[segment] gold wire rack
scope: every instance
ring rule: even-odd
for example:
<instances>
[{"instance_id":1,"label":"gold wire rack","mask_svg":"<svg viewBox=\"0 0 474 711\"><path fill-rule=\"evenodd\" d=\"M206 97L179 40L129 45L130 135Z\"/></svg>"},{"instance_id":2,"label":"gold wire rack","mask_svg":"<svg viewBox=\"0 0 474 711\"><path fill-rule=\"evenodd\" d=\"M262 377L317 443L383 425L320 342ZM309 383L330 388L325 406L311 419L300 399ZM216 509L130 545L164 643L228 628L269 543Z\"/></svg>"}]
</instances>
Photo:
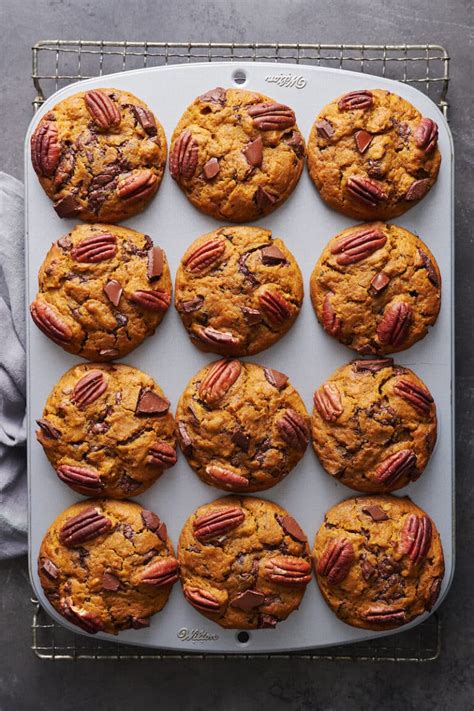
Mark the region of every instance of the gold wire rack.
<instances>
[{"instance_id":1,"label":"gold wire rack","mask_svg":"<svg viewBox=\"0 0 474 711\"><path fill-rule=\"evenodd\" d=\"M209 43L133 42L72 40L44 40L32 47L32 78L36 93L33 103L34 111L53 93L73 82L116 72L175 64L220 61L245 61L285 63L321 66L365 72L411 84L424 91L448 117L449 55L445 48L436 44L371 45L367 44ZM156 660L179 659L283 659L359 661L424 662L438 659L441 648L441 622L437 614L411 630L391 636L355 644L305 652L282 654L232 654L178 653L108 642L75 634L54 622L37 601L33 598L34 611L32 623L32 650L38 658L52 660Z\"/></svg>"}]
</instances>

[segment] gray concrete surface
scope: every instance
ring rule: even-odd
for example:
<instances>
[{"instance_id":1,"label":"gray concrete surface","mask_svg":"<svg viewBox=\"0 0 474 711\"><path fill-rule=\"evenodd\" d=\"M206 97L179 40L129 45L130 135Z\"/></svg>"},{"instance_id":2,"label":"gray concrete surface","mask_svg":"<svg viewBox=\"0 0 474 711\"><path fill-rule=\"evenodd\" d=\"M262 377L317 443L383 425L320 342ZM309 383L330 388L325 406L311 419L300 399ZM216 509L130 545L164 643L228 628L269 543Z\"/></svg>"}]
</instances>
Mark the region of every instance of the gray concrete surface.
<instances>
[{"instance_id":1,"label":"gray concrete surface","mask_svg":"<svg viewBox=\"0 0 474 711\"><path fill-rule=\"evenodd\" d=\"M443 648L440 661L424 664L313 663L305 661L216 661L206 664L198 661L70 663L38 661L30 651L31 603L26 561L21 559L1 565L0 711L65 711L133 709L235 710L246 709L351 711L382 708L386 710L435 709L465 710L474 708L473 637L474 524L473 449L474 394L472 212L472 72L472 3L468 0L452 0L445 3L422 0L395 2L388 0L335 0L331 3L307 0L207 0L139 0L118 3L113 0L28 0L8 2L1 0L0 95L2 126L0 133L0 168L22 177L22 139L30 118L33 89L30 78L30 46L40 39L68 38L188 41L389 42L439 42L447 47L451 55L450 119L456 147L457 373L456 395L457 417L457 522L458 544L456 573L452 589L442 608Z\"/></svg>"}]
</instances>

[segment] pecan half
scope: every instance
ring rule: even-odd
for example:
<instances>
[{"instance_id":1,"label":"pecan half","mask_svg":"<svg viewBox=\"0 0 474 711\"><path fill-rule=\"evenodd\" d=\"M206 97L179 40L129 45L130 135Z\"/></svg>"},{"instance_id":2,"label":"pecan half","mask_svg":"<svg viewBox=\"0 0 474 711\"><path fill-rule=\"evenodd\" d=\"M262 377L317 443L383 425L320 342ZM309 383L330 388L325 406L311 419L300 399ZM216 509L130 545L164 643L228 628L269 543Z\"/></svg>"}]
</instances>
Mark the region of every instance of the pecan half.
<instances>
[{"instance_id":1,"label":"pecan half","mask_svg":"<svg viewBox=\"0 0 474 711\"><path fill-rule=\"evenodd\" d=\"M369 179L358 176L351 176L346 183L346 189L352 197L373 207L375 207L381 202L387 199L386 193L381 189L379 185Z\"/></svg>"},{"instance_id":2,"label":"pecan half","mask_svg":"<svg viewBox=\"0 0 474 711\"><path fill-rule=\"evenodd\" d=\"M245 520L245 511L240 507L234 506L232 507L222 507L214 509L210 512L195 519L193 523L194 534L197 539L201 541L208 541L221 536L225 535L238 526Z\"/></svg>"},{"instance_id":3,"label":"pecan half","mask_svg":"<svg viewBox=\"0 0 474 711\"><path fill-rule=\"evenodd\" d=\"M350 541L343 538L331 540L318 562L317 569L317 573L322 576L326 577L329 585L338 585L346 578L354 561L354 552L353 547Z\"/></svg>"},{"instance_id":4,"label":"pecan half","mask_svg":"<svg viewBox=\"0 0 474 711\"><path fill-rule=\"evenodd\" d=\"M291 307L289 303L281 293L275 289L265 288L258 296L259 305L264 314L269 321L277 326L282 325L291 315Z\"/></svg>"},{"instance_id":5,"label":"pecan half","mask_svg":"<svg viewBox=\"0 0 474 711\"><path fill-rule=\"evenodd\" d=\"M415 565L421 564L427 555L431 544L432 534L432 524L430 519L427 515L419 516L415 514L410 514L405 521L401 534L400 546L402 553L408 555Z\"/></svg>"},{"instance_id":6,"label":"pecan half","mask_svg":"<svg viewBox=\"0 0 474 711\"><path fill-rule=\"evenodd\" d=\"M120 111L115 101L103 91L97 90L92 90L85 93L84 99L87 108L94 122L99 128L104 130L117 127L120 123L121 119Z\"/></svg>"},{"instance_id":7,"label":"pecan half","mask_svg":"<svg viewBox=\"0 0 474 711\"><path fill-rule=\"evenodd\" d=\"M265 102L253 105L248 108L248 113L252 118L254 127L263 131L270 130L283 130L291 127L296 123L295 115L292 109L285 105L274 102Z\"/></svg>"},{"instance_id":8,"label":"pecan half","mask_svg":"<svg viewBox=\"0 0 474 711\"><path fill-rule=\"evenodd\" d=\"M375 471L374 478L376 482L389 486L393 485L403 476L410 473L415 469L416 463L416 456L412 449L406 448L394 453L382 462Z\"/></svg>"},{"instance_id":9,"label":"pecan half","mask_svg":"<svg viewBox=\"0 0 474 711\"><path fill-rule=\"evenodd\" d=\"M220 487L234 491L240 491L248 487L249 483L248 479L226 468L216 465L208 465L206 468L206 472L216 483Z\"/></svg>"},{"instance_id":10,"label":"pecan half","mask_svg":"<svg viewBox=\"0 0 474 711\"><path fill-rule=\"evenodd\" d=\"M367 150L373 138L373 134L365 130L357 130L354 135L355 140L358 151L362 154Z\"/></svg>"},{"instance_id":11,"label":"pecan half","mask_svg":"<svg viewBox=\"0 0 474 711\"><path fill-rule=\"evenodd\" d=\"M211 593L201 588L186 586L183 589L183 594L191 605L197 609L206 612L219 612L221 605L217 598Z\"/></svg>"},{"instance_id":12,"label":"pecan half","mask_svg":"<svg viewBox=\"0 0 474 711\"><path fill-rule=\"evenodd\" d=\"M116 240L116 236L108 233L95 235L82 240L74 246L70 253L72 258L77 262L96 263L108 260L114 257L117 251Z\"/></svg>"},{"instance_id":13,"label":"pecan half","mask_svg":"<svg viewBox=\"0 0 474 711\"><path fill-rule=\"evenodd\" d=\"M103 372L96 370L89 371L77 381L73 391L71 399L74 404L81 409L93 403L106 391L108 384Z\"/></svg>"},{"instance_id":14,"label":"pecan half","mask_svg":"<svg viewBox=\"0 0 474 711\"><path fill-rule=\"evenodd\" d=\"M342 414L344 410L341 399L340 393L335 383L328 382L322 385L314 394L314 405L323 419L329 422L334 422Z\"/></svg>"},{"instance_id":15,"label":"pecan half","mask_svg":"<svg viewBox=\"0 0 474 711\"><path fill-rule=\"evenodd\" d=\"M176 463L177 457L175 448L171 445L163 441L157 441L149 448L148 453L147 462L165 468L170 468Z\"/></svg>"},{"instance_id":16,"label":"pecan half","mask_svg":"<svg viewBox=\"0 0 474 711\"><path fill-rule=\"evenodd\" d=\"M289 407L284 413L276 422L276 425L283 439L291 446L299 450L303 450L306 448L308 441L308 429L304 418L297 412Z\"/></svg>"},{"instance_id":17,"label":"pecan half","mask_svg":"<svg viewBox=\"0 0 474 711\"><path fill-rule=\"evenodd\" d=\"M176 180L180 177L187 179L192 178L195 172L197 166L199 154L198 149L198 144L189 130L184 130L176 140L171 151L169 162L169 167L172 178Z\"/></svg>"},{"instance_id":18,"label":"pecan half","mask_svg":"<svg viewBox=\"0 0 474 711\"><path fill-rule=\"evenodd\" d=\"M72 601L71 597L61 599L60 604L60 610L62 614L67 620L90 634L94 634L104 629L103 623L99 617L92 612L88 612L83 609L75 606Z\"/></svg>"},{"instance_id":19,"label":"pecan half","mask_svg":"<svg viewBox=\"0 0 474 711\"><path fill-rule=\"evenodd\" d=\"M432 261L428 256L422 249L418 248L418 252L423 266L427 271L429 281L435 286L438 287L440 286L440 280L437 272L433 265Z\"/></svg>"},{"instance_id":20,"label":"pecan half","mask_svg":"<svg viewBox=\"0 0 474 711\"><path fill-rule=\"evenodd\" d=\"M436 147L438 139L438 125L432 120L424 117L414 132L414 140L417 147L424 150L425 153L429 153Z\"/></svg>"},{"instance_id":21,"label":"pecan half","mask_svg":"<svg viewBox=\"0 0 474 711\"><path fill-rule=\"evenodd\" d=\"M406 618L406 614L404 610L381 606L373 606L367 609L363 615L363 618L368 622L380 625L398 626L405 623Z\"/></svg>"},{"instance_id":22,"label":"pecan half","mask_svg":"<svg viewBox=\"0 0 474 711\"><path fill-rule=\"evenodd\" d=\"M263 569L263 576L272 582L286 585L297 586L307 585L310 581L312 576L311 571L311 565L307 560L291 556L285 556L279 555L266 560Z\"/></svg>"},{"instance_id":23,"label":"pecan half","mask_svg":"<svg viewBox=\"0 0 474 711\"><path fill-rule=\"evenodd\" d=\"M35 300L30 307L30 312L33 319L38 328L47 336L57 344L63 345L71 340L72 336L72 331L69 326L65 323L52 306L46 302L41 300Z\"/></svg>"},{"instance_id":24,"label":"pecan half","mask_svg":"<svg viewBox=\"0 0 474 711\"><path fill-rule=\"evenodd\" d=\"M189 272L201 275L205 274L211 267L214 268L220 260L225 251L225 243L223 239L214 238L190 248L185 254L182 260L183 267Z\"/></svg>"},{"instance_id":25,"label":"pecan half","mask_svg":"<svg viewBox=\"0 0 474 711\"><path fill-rule=\"evenodd\" d=\"M393 366L393 358L381 358L379 359L374 359L356 360L352 362L352 368L354 372L365 372L367 371L375 373L384 368Z\"/></svg>"},{"instance_id":26,"label":"pecan half","mask_svg":"<svg viewBox=\"0 0 474 711\"><path fill-rule=\"evenodd\" d=\"M258 167L262 164L263 158L263 142L261 136L258 136L255 140L249 142L242 152L246 159L248 164L252 167Z\"/></svg>"},{"instance_id":27,"label":"pecan half","mask_svg":"<svg viewBox=\"0 0 474 711\"><path fill-rule=\"evenodd\" d=\"M431 183L430 179L426 178L424 179L420 179L413 182L408 189L405 195L405 199L408 201L412 201L419 200L425 196L428 191L430 187Z\"/></svg>"},{"instance_id":28,"label":"pecan half","mask_svg":"<svg viewBox=\"0 0 474 711\"><path fill-rule=\"evenodd\" d=\"M196 330L196 334L200 340L212 346L218 345L224 347L228 347L231 353L235 348L235 347L240 345L241 339L232 335L232 333L227 331L220 331L210 327L202 327Z\"/></svg>"},{"instance_id":29,"label":"pecan half","mask_svg":"<svg viewBox=\"0 0 474 711\"><path fill-rule=\"evenodd\" d=\"M38 176L42 176L49 177L53 175L59 163L61 152L58 140L58 135L57 128L52 122L44 121L38 126L31 137L31 156L33 167Z\"/></svg>"},{"instance_id":30,"label":"pecan half","mask_svg":"<svg viewBox=\"0 0 474 711\"><path fill-rule=\"evenodd\" d=\"M92 468L74 465L60 465L56 470L59 477L63 482L91 496L101 494L103 487L98 472Z\"/></svg>"},{"instance_id":31,"label":"pecan half","mask_svg":"<svg viewBox=\"0 0 474 711\"><path fill-rule=\"evenodd\" d=\"M208 371L207 374L200 384L198 392L200 398L209 404L214 404L220 400L229 390L239 377L241 372L242 367L240 361L234 360L220 360L212 365Z\"/></svg>"},{"instance_id":32,"label":"pecan half","mask_svg":"<svg viewBox=\"0 0 474 711\"><path fill-rule=\"evenodd\" d=\"M342 237L334 241L330 249L332 255L339 255L336 260L337 263L344 266L357 263L365 259L385 245L387 240L386 236L381 230L373 229L365 229L367 230L358 231Z\"/></svg>"},{"instance_id":33,"label":"pecan half","mask_svg":"<svg viewBox=\"0 0 474 711\"><path fill-rule=\"evenodd\" d=\"M89 507L77 515L68 519L59 531L59 539L62 545L69 547L73 547L84 543L105 533L110 530L112 526L112 522L95 507Z\"/></svg>"},{"instance_id":34,"label":"pecan half","mask_svg":"<svg viewBox=\"0 0 474 711\"><path fill-rule=\"evenodd\" d=\"M360 91L355 91L344 94L338 101L338 107L340 111L345 111L349 110L370 108L373 104L373 95L371 91L367 90L358 90Z\"/></svg>"},{"instance_id":35,"label":"pecan half","mask_svg":"<svg viewBox=\"0 0 474 711\"><path fill-rule=\"evenodd\" d=\"M333 296L332 291L326 294L323 304L322 311L322 321L324 330L331 336L337 337L341 334L342 328L342 321L336 314L331 304L331 296Z\"/></svg>"},{"instance_id":36,"label":"pecan half","mask_svg":"<svg viewBox=\"0 0 474 711\"><path fill-rule=\"evenodd\" d=\"M412 309L410 304L400 301L389 304L386 308L382 318L377 327L377 335L379 340L382 345L390 345L396 347L401 346L405 340L408 334L412 320Z\"/></svg>"},{"instance_id":37,"label":"pecan half","mask_svg":"<svg viewBox=\"0 0 474 711\"><path fill-rule=\"evenodd\" d=\"M163 312L167 310L170 304L171 298L170 294L168 292L161 290L152 290L148 291L142 290L137 290L130 295L130 301L144 309L157 312Z\"/></svg>"},{"instance_id":38,"label":"pecan half","mask_svg":"<svg viewBox=\"0 0 474 711\"><path fill-rule=\"evenodd\" d=\"M420 412L425 415L429 414L434 400L433 398L427 389L411 381L404 379L399 379L394 386L394 392L412 405Z\"/></svg>"},{"instance_id":39,"label":"pecan half","mask_svg":"<svg viewBox=\"0 0 474 711\"><path fill-rule=\"evenodd\" d=\"M156 190L158 186L158 177L149 169L145 169L138 171L119 180L117 184L117 193L120 198L131 202L149 198Z\"/></svg>"},{"instance_id":40,"label":"pecan half","mask_svg":"<svg viewBox=\"0 0 474 711\"><path fill-rule=\"evenodd\" d=\"M155 587L161 587L173 584L178 580L179 574L179 564L175 557L166 557L152 563L143 570L140 575L140 583L143 584Z\"/></svg>"},{"instance_id":41,"label":"pecan half","mask_svg":"<svg viewBox=\"0 0 474 711\"><path fill-rule=\"evenodd\" d=\"M288 376L280 371L266 367L264 367L264 374L266 379L271 385L279 390L285 388L288 382Z\"/></svg>"},{"instance_id":42,"label":"pecan half","mask_svg":"<svg viewBox=\"0 0 474 711\"><path fill-rule=\"evenodd\" d=\"M147 135L152 136L157 135L157 129L155 117L151 111L137 105L129 105L132 111L136 120L140 124Z\"/></svg>"}]
</instances>

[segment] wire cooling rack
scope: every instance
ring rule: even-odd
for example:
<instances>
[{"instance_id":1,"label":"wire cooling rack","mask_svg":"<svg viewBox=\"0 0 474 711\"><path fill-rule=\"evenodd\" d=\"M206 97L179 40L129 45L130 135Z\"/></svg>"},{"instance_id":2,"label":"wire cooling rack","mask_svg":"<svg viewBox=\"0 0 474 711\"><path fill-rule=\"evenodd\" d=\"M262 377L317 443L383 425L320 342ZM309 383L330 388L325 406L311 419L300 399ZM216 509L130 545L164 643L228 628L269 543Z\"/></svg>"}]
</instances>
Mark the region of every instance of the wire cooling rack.
<instances>
[{"instance_id":1,"label":"wire cooling rack","mask_svg":"<svg viewBox=\"0 0 474 711\"><path fill-rule=\"evenodd\" d=\"M32 599L35 608L32 627L32 649L38 658L52 660L116 660L221 659L225 660L260 659L297 659L313 661L329 660L350 661L383 661L400 662L404 661L419 662L433 661L439 657L441 645L441 624L436 613L424 623L406 632L368 642L296 653L254 654L225 654L183 653L163 651L103 641L95 638L76 635L54 622L35 599Z\"/></svg>"},{"instance_id":2,"label":"wire cooling rack","mask_svg":"<svg viewBox=\"0 0 474 711\"><path fill-rule=\"evenodd\" d=\"M74 40L39 41L32 49L32 77L36 93L33 103L35 111L54 92L70 83L106 74L135 69L176 64L218 61L264 61L323 66L370 73L411 84L423 91L437 104L446 118L448 113L449 55L443 46L432 44L417 45L289 44L123 42ZM361 661L424 662L438 659L441 648L441 623L438 615L431 616L427 621L408 631L368 642L301 653L264 655L188 654L162 651L107 642L74 634L54 622L33 598L32 650L40 659L59 660L96 660L239 659L272 658L287 659Z\"/></svg>"},{"instance_id":3,"label":"wire cooling rack","mask_svg":"<svg viewBox=\"0 0 474 711\"><path fill-rule=\"evenodd\" d=\"M32 49L33 55L32 79L37 92L32 104L36 110L46 98L59 89L73 82L115 72L173 64L219 61L265 61L324 66L370 73L414 85L430 96L447 117L448 107L447 96L449 81L449 56L444 47L434 44L415 45L409 44L389 45L323 44L199 43L127 42L72 40L50 40L38 42Z\"/></svg>"}]
</instances>

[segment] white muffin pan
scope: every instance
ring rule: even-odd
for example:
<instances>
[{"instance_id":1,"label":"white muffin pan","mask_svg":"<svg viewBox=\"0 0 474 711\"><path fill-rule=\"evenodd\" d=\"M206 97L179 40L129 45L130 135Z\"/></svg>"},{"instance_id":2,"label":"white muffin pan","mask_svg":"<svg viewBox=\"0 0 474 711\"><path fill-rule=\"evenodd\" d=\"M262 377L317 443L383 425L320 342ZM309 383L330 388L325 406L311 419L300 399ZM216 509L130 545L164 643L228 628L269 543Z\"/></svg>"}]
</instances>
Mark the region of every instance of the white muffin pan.
<instances>
[{"instance_id":1,"label":"white muffin pan","mask_svg":"<svg viewBox=\"0 0 474 711\"><path fill-rule=\"evenodd\" d=\"M171 66L126 72L69 85L45 102L31 123L25 142L27 306L36 295L38 270L51 243L70 230L77 221L59 219L40 185L30 162L30 136L41 117L59 101L75 93L97 87L114 87L132 92L147 103L163 125L168 141L183 111L195 97L216 86L239 86L269 95L277 101L289 104L295 111L299 128L307 140L313 121L323 106L344 92L366 88L380 88L397 92L438 123L442 163L437 183L424 200L394 222L420 235L437 259L443 278L441 311L437 322L423 341L395 357L395 362L412 368L430 388L437 405L439 428L437 447L422 477L398 494L409 496L432 516L440 532L445 553L446 571L439 602L443 599L451 583L454 565L453 339L453 149L450 131L443 116L432 101L413 87L378 77L319 67L236 62ZM269 349L250 359L287 373L311 412L313 391L339 366L356 357L354 353L325 334L316 320L309 297L309 276L324 246L333 235L356 222L324 206L305 168L300 181L288 202L258 223L283 239L302 269L306 293L300 317L287 335ZM163 612L154 616L148 629L120 633L119 642L180 651L247 653L299 650L354 642L401 631L378 633L355 629L338 620L325 603L314 580L308 586L300 609L274 629L252 631L239 642L238 631L222 629L198 613L186 602L177 583ZM82 359L67 354L37 330L28 313L28 410L29 544L31 581L38 600L56 621L79 634L85 634L58 615L44 597L35 567L44 532L61 511L82 497L65 486L56 476L35 437L36 419L40 417L49 392L63 373ZM180 394L191 376L214 357L198 351L191 343L172 306L156 333L122 361L154 376L175 408ZM123 224L147 234L166 251L173 277L183 252L196 237L222 225L197 211L188 201L166 170L161 189L146 211ZM303 459L284 481L260 495L285 507L303 527L311 545L327 509L355 493L324 473L310 445ZM199 506L224 494L200 481L181 454L177 464L137 500L165 520L175 547L185 520ZM280 75L294 77L295 81L278 81ZM407 626L419 625L426 615ZM118 639L99 633L104 639Z\"/></svg>"}]
</instances>

